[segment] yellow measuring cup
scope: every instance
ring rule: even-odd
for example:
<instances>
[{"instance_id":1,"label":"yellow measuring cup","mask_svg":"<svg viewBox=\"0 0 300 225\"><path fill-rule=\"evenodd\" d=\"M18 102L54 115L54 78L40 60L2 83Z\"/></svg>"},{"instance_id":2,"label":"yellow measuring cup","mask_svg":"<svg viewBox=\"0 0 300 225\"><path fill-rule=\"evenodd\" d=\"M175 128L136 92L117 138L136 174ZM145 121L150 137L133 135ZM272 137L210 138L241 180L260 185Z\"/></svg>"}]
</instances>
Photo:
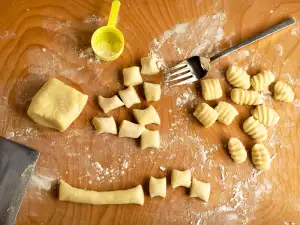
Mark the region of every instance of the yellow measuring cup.
<instances>
[{"instance_id":1,"label":"yellow measuring cup","mask_svg":"<svg viewBox=\"0 0 300 225\"><path fill-rule=\"evenodd\" d=\"M113 0L110 12L107 26L104 26L98 29L94 32L92 36L91 41L92 48L98 58L105 61L111 61L116 59L120 56L123 51L124 47L124 37L121 31L115 27L117 22L118 14L120 7L121 4L119 0Z\"/></svg>"}]
</instances>

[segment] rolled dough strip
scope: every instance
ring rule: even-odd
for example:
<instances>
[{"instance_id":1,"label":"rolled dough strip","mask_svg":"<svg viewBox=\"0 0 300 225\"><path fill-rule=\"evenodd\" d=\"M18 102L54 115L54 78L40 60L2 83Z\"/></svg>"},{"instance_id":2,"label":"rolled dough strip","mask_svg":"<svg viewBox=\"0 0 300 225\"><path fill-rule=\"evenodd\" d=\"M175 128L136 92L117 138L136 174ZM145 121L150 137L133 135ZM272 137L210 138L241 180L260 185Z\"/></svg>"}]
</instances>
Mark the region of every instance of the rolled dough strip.
<instances>
[{"instance_id":1,"label":"rolled dough strip","mask_svg":"<svg viewBox=\"0 0 300 225\"><path fill-rule=\"evenodd\" d=\"M109 191L99 192L86 190L75 188L71 186L62 180L61 179L59 189L59 201L65 201L77 203L81 203L97 205L108 204L135 204L144 205L144 194L141 184L133 188L125 190Z\"/></svg>"}]
</instances>

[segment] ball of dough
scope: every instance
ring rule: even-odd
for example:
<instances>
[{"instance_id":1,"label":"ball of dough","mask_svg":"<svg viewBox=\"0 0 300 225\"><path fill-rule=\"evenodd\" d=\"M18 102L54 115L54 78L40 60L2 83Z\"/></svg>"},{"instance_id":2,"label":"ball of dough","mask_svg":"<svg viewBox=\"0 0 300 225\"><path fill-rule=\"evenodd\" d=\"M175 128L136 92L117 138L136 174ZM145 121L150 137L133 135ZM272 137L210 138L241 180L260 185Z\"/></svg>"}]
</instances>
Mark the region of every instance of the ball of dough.
<instances>
[{"instance_id":1,"label":"ball of dough","mask_svg":"<svg viewBox=\"0 0 300 225\"><path fill-rule=\"evenodd\" d=\"M124 85L127 86L135 86L139 84L143 83L143 81L142 77L140 73L140 68L136 66L134 66L132 67L123 69L123 73Z\"/></svg>"}]
</instances>

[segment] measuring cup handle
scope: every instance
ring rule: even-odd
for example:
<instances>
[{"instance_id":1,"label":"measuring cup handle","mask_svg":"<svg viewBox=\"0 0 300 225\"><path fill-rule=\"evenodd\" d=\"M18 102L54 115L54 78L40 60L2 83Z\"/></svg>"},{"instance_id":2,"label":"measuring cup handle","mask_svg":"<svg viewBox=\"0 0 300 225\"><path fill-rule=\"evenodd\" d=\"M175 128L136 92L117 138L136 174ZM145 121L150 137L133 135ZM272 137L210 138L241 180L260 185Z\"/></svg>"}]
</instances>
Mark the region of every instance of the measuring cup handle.
<instances>
[{"instance_id":1,"label":"measuring cup handle","mask_svg":"<svg viewBox=\"0 0 300 225\"><path fill-rule=\"evenodd\" d=\"M113 0L109 16L108 22L108 26L112 26L115 27L117 22L118 16L118 14L120 7L121 4L119 0Z\"/></svg>"}]
</instances>

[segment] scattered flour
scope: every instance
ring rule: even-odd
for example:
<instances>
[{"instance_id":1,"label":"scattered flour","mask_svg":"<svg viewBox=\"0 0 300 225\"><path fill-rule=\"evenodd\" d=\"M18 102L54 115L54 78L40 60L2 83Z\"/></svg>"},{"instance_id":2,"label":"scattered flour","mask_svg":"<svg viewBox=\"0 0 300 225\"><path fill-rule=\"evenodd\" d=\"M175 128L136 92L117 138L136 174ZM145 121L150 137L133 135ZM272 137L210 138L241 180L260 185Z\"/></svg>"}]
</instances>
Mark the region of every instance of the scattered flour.
<instances>
[{"instance_id":1,"label":"scattered flour","mask_svg":"<svg viewBox=\"0 0 300 225\"><path fill-rule=\"evenodd\" d=\"M275 47L276 51L278 56L282 56L283 54L283 48L281 44L276 44Z\"/></svg>"},{"instance_id":2,"label":"scattered flour","mask_svg":"<svg viewBox=\"0 0 300 225\"><path fill-rule=\"evenodd\" d=\"M30 181L30 187L34 187L40 190L42 190L49 191L52 187L57 181L57 177L50 177L37 174L33 174Z\"/></svg>"}]
</instances>

